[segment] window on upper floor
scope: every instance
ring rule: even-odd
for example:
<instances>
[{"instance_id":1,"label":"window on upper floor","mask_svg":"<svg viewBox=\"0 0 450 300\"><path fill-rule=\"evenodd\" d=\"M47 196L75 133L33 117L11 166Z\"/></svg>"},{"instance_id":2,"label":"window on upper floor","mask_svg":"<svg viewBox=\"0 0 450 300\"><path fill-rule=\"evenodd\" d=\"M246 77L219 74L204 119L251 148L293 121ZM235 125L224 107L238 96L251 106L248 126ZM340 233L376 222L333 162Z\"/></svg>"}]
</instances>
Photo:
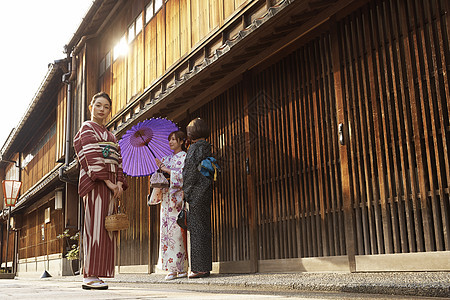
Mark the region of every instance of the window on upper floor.
<instances>
[{"instance_id":1,"label":"window on upper floor","mask_svg":"<svg viewBox=\"0 0 450 300\"><path fill-rule=\"evenodd\" d=\"M99 72L100 77L103 73L104 75L105 69L105 58L102 58L100 62L99 71Z\"/></svg>"},{"instance_id":2,"label":"window on upper floor","mask_svg":"<svg viewBox=\"0 0 450 300\"><path fill-rule=\"evenodd\" d=\"M128 50L128 46L125 34L114 47L113 52L113 60L115 61L121 56L123 56L127 54Z\"/></svg>"},{"instance_id":3,"label":"window on upper floor","mask_svg":"<svg viewBox=\"0 0 450 300\"><path fill-rule=\"evenodd\" d=\"M146 8L145 13L145 18L146 24L151 20L154 15L154 2L155 1L151 0L150 1Z\"/></svg>"},{"instance_id":4,"label":"window on upper floor","mask_svg":"<svg viewBox=\"0 0 450 300\"><path fill-rule=\"evenodd\" d=\"M163 4L163 0L155 0L155 13L159 11L159 8L160 10Z\"/></svg>"},{"instance_id":5,"label":"window on upper floor","mask_svg":"<svg viewBox=\"0 0 450 300\"><path fill-rule=\"evenodd\" d=\"M150 0L150 1L147 5L145 11L145 23L147 24L153 17L162 7L164 2L162 1L164 0Z\"/></svg>"},{"instance_id":6,"label":"window on upper floor","mask_svg":"<svg viewBox=\"0 0 450 300\"><path fill-rule=\"evenodd\" d=\"M142 23L143 19L143 13L141 13L132 23L129 27L128 30L128 42L129 44L132 43L136 36L142 31L143 25Z\"/></svg>"},{"instance_id":7,"label":"window on upper floor","mask_svg":"<svg viewBox=\"0 0 450 300\"><path fill-rule=\"evenodd\" d=\"M134 39L136 34L135 31L135 22L134 22L129 26L128 31L128 44L132 43L132 42Z\"/></svg>"},{"instance_id":8,"label":"window on upper floor","mask_svg":"<svg viewBox=\"0 0 450 300\"><path fill-rule=\"evenodd\" d=\"M136 18L135 27L135 32L136 36L138 36L142 30L143 28L143 13L142 13Z\"/></svg>"},{"instance_id":9,"label":"window on upper floor","mask_svg":"<svg viewBox=\"0 0 450 300\"><path fill-rule=\"evenodd\" d=\"M22 168L25 168L28 164L38 153L52 137L56 132L56 124L54 124L47 132L39 142L35 145L33 149L27 153L23 154Z\"/></svg>"},{"instance_id":10,"label":"window on upper floor","mask_svg":"<svg viewBox=\"0 0 450 300\"><path fill-rule=\"evenodd\" d=\"M107 70L111 65L111 51L107 52L107 53L105 57L105 70Z\"/></svg>"},{"instance_id":11,"label":"window on upper floor","mask_svg":"<svg viewBox=\"0 0 450 300\"><path fill-rule=\"evenodd\" d=\"M111 65L111 53L110 51L101 59L99 67L99 76L102 76L108 69Z\"/></svg>"}]
</instances>

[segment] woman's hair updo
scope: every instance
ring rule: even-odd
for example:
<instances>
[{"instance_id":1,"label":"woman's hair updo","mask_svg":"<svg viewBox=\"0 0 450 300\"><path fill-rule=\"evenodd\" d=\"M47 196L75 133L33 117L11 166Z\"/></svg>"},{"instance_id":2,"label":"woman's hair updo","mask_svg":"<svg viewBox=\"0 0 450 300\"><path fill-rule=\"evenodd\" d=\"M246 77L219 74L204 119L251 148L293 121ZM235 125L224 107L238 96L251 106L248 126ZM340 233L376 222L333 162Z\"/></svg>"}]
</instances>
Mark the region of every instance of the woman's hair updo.
<instances>
[{"instance_id":1,"label":"woman's hair updo","mask_svg":"<svg viewBox=\"0 0 450 300\"><path fill-rule=\"evenodd\" d=\"M100 98L104 98L107 99L111 107L112 105L112 101L110 97L107 93L102 91L102 92L97 93L93 96L90 104L91 106L95 104L96 99Z\"/></svg>"},{"instance_id":2,"label":"woman's hair updo","mask_svg":"<svg viewBox=\"0 0 450 300\"><path fill-rule=\"evenodd\" d=\"M210 129L208 125L204 120L200 118L196 118L189 123L186 129L188 138L192 140L194 140L202 138L206 139L209 138L210 134Z\"/></svg>"}]
</instances>

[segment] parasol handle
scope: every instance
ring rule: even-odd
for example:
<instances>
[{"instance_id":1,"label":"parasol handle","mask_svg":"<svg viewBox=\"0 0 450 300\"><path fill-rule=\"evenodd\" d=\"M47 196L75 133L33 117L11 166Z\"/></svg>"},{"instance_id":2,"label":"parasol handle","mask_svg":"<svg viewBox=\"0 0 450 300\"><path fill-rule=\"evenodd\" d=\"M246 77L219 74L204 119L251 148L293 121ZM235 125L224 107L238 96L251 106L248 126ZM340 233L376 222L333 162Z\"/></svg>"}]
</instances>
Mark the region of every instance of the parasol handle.
<instances>
[{"instance_id":1,"label":"parasol handle","mask_svg":"<svg viewBox=\"0 0 450 300\"><path fill-rule=\"evenodd\" d=\"M145 144L150 151L154 157L155 159L156 157L156 156L148 145L149 144Z\"/></svg>"},{"instance_id":2,"label":"parasol handle","mask_svg":"<svg viewBox=\"0 0 450 300\"><path fill-rule=\"evenodd\" d=\"M138 131L139 135L143 141L144 143L150 151L151 153L154 157L155 158L157 158L153 151L151 149L148 145L148 144L144 139L141 133Z\"/></svg>"}]
</instances>

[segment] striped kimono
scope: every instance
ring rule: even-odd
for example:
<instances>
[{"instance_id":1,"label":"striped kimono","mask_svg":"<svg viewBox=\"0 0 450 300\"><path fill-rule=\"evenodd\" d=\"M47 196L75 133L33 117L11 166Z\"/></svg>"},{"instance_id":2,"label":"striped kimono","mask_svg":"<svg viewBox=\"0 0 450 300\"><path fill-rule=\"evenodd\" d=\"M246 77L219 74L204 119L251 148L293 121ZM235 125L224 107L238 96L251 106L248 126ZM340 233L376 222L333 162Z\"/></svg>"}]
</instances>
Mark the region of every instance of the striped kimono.
<instances>
[{"instance_id":1,"label":"striped kimono","mask_svg":"<svg viewBox=\"0 0 450 300\"><path fill-rule=\"evenodd\" d=\"M112 192L103 181L108 179L115 184L118 180L122 182L124 191L127 186L122 170L122 160L117 142L115 136L104 127L92 121L85 121L74 138L74 146L80 165L80 170L78 192L83 199L85 210L85 214L83 234L84 272L84 276L114 277L115 263L116 234L109 233L104 226L105 217L113 212Z\"/></svg>"}]
</instances>

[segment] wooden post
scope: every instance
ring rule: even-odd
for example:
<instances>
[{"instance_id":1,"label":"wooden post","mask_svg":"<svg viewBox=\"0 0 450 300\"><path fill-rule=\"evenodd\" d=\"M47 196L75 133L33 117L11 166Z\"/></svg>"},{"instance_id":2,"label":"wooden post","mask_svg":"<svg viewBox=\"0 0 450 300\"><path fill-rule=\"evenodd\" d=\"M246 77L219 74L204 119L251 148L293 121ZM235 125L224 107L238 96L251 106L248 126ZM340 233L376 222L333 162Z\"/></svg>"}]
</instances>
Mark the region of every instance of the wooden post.
<instances>
[{"instance_id":1,"label":"wooden post","mask_svg":"<svg viewBox=\"0 0 450 300\"><path fill-rule=\"evenodd\" d=\"M255 196L255 185L253 177L255 173L255 163L256 165L255 156L251 153L255 153L254 144L252 141L253 137L251 136L253 132L250 127L255 124L250 124L249 115L254 112L251 100L252 99L251 84L251 74L245 73L243 80L243 87L244 120L245 136L245 147L246 159L245 164L247 175L247 188L249 228L249 235L250 239L249 244L250 268L250 272L255 273L258 271L258 259L259 255L258 246L258 221L257 206Z\"/></svg>"},{"instance_id":2,"label":"wooden post","mask_svg":"<svg viewBox=\"0 0 450 300\"><path fill-rule=\"evenodd\" d=\"M345 108L345 102L341 84L340 61L339 42L335 25L331 27L332 66L333 66L335 97L336 97L337 125L342 124L343 136L343 144L339 143L339 152L341 168L342 195L344 214L344 225L346 246L346 250L349 263L349 268L351 272L356 272L355 253L354 215L351 194L351 185L348 150L349 146L348 124L348 117Z\"/></svg>"}]
</instances>

